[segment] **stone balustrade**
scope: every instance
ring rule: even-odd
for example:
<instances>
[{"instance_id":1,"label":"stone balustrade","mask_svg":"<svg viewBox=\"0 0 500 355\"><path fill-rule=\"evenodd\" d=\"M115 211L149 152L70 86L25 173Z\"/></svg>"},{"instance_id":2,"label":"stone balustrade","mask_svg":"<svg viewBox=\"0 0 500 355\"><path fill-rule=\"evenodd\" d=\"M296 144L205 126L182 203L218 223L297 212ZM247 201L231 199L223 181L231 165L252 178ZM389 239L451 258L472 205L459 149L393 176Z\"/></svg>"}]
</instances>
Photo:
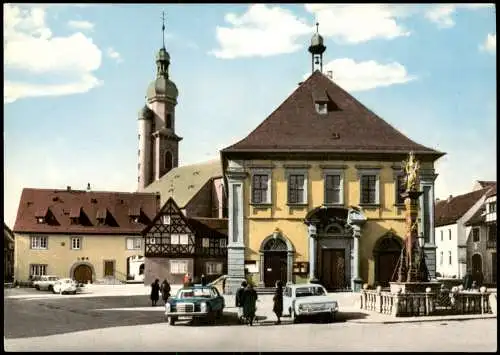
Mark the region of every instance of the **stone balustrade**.
<instances>
[{"instance_id":1,"label":"stone balustrade","mask_svg":"<svg viewBox=\"0 0 500 355\"><path fill-rule=\"evenodd\" d=\"M455 287L450 291L444 290L436 293L427 288L425 293L402 293L400 289L397 293L383 291L380 286L375 290L369 290L366 284L360 294L360 301L361 309L399 317L400 316L424 316L442 314L442 309L439 311L439 305L443 302L443 298L449 298L445 300L447 314L481 314L492 313L490 305L490 296L485 287L478 291L464 291Z\"/></svg>"}]
</instances>

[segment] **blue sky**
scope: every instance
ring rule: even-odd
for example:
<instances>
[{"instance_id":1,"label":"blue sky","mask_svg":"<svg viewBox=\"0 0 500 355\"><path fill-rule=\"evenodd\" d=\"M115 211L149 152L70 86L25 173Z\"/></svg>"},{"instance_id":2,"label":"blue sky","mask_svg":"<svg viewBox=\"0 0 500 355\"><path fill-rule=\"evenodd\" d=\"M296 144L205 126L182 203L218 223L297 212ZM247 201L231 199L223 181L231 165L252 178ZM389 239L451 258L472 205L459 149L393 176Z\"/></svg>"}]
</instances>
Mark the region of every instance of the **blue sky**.
<instances>
[{"instance_id":1,"label":"blue sky","mask_svg":"<svg viewBox=\"0 0 500 355\"><path fill-rule=\"evenodd\" d=\"M154 55L161 46L161 12L166 11L166 45L171 57L170 75L180 91L176 113L176 132L185 139L180 144L180 164L189 164L217 157L219 150L244 137L273 111L310 72L310 59L307 48L317 20L327 48L324 58L325 71L331 70L335 81L381 117L417 142L448 153L437 164L436 198L468 192L476 179L496 180L496 31L494 6L485 4L385 5L334 5L328 4L260 5L4 5L4 53L5 59L4 106L4 199L5 221L13 226L21 192L23 187L84 189L89 181L95 190L135 191L137 184L137 112L143 106L147 85L155 76Z\"/></svg>"}]
</instances>

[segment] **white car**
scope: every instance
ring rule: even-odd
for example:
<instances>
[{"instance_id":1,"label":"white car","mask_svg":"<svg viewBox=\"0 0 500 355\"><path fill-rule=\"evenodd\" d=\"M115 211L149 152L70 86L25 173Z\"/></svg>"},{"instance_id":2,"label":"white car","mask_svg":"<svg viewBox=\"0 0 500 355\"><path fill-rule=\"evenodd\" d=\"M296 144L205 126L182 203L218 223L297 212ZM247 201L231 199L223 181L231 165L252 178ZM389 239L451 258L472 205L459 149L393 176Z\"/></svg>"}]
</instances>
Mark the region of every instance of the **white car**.
<instances>
[{"instance_id":1,"label":"white car","mask_svg":"<svg viewBox=\"0 0 500 355\"><path fill-rule=\"evenodd\" d=\"M288 313L294 322L297 322L299 318L303 318L309 316L325 316L330 321L334 321L339 308L337 301L330 297L324 287L318 284L296 284L286 286L284 290L283 304L284 314Z\"/></svg>"},{"instance_id":2,"label":"white car","mask_svg":"<svg viewBox=\"0 0 500 355\"><path fill-rule=\"evenodd\" d=\"M59 279L59 277L52 275L45 275L44 276L40 276L40 278L32 283L36 290L47 290L52 291L54 285Z\"/></svg>"},{"instance_id":3,"label":"white car","mask_svg":"<svg viewBox=\"0 0 500 355\"><path fill-rule=\"evenodd\" d=\"M53 293L63 293L61 294L67 293L76 294L79 290L79 286L77 282L71 279L67 278L63 279L61 279L55 282L52 289Z\"/></svg>"}]
</instances>

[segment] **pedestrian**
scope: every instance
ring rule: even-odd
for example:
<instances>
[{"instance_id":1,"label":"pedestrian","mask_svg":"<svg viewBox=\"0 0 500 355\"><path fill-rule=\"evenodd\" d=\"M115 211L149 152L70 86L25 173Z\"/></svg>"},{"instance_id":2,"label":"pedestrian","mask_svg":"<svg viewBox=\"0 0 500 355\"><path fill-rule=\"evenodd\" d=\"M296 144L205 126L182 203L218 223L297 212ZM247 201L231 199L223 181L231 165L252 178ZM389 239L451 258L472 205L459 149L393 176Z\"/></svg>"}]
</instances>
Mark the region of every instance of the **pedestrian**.
<instances>
[{"instance_id":1,"label":"pedestrian","mask_svg":"<svg viewBox=\"0 0 500 355\"><path fill-rule=\"evenodd\" d=\"M168 299L170 296L171 287L166 279L165 278L161 286L161 290L162 298L164 302L164 304L166 304Z\"/></svg>"},{"instance_id":2,"label":"pedestrian","mask_svg":"<svg viewBox=\"0 0 500 355\"><path fill-rule=\"evenodd\" d=\"M160 288L159 279L156 279L151 285L151 293L150 297L152 302L152 306L155 306L159 299Z\"/></svg>"},{"instance_id":3,"label":"pedestrian","mask_svg":"<svg viewBox=\"0 0 500 355\"><path fill-rule=\"evenodd\" d=\"M277 320L276 324L281 324L281 322L280 318L282 317L283 309L283 286L281 281L277 281L276 283L276 287L275 292L273 299L273 312L276 314Z\"/></svg>"},{"instance_id":4,"label":"pedestrian","mask_svg":"<svg viewBox=\"0 0 500 355\"><path fill-rule=\"evenodd\" d=\"M190 274L188 273L187 273L184 275L183 282L184 287L188 287L189 285Z\"/></svg>"},{"instance_id":5,"label":"pedestrian","mask_svg":"<svg viewBox=\"0 0 500 355\"><path fill-rule=\"evenodd\" d=\"M202 274L201 277L201 284L202 286L206 286L206 278L204 274Z\"/></svg>"},{"instance_id":6,"label":"pedestrian","mask_svg":"<svg viewBox=\"0 0 500 355\"><path fill-rule=\"evenodd\" d=\"M243 311L244 317L247 321L250 326L252 326L256 311L256 302L258 298L257 294L255 290L249 282L244 290L242 299L243 303Z\"/></svg>"},{"instance_id":7,"label":"pedestrian","mask_svg":"<svg viewBox=\"0 0 500 355\"><path fill-rule=\"evenodd\" d=\"M242 323L244 319L243 314L243 297L245 289L247 285L247 284L246 280L241 283L241 287L237 290L235 298L235 305L238 309L238 318L241 324Z\"/></svg>"},{"instance_id":8,"label":"pedestrian","mask_svg":"<svg viewBox=\"0 0 500 355\"><path fill-rule=\"evenodd\" d=\"M472 274L470 268L466 273L463 280L463 285L465 290L470 290L472 286L473 279Z\"/></svg>"}]
</instances>

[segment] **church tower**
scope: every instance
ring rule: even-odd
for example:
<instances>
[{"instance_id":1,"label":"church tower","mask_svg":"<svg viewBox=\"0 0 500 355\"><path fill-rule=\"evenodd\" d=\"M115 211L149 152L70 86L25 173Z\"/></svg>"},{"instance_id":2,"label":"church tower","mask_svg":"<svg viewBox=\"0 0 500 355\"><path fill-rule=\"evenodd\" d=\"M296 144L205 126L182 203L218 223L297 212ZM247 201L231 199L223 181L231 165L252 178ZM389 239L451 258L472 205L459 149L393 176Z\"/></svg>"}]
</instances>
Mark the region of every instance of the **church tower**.
<instances>
[{"instance_id":1,"label":"church tower","mask_svg":"<svg viewBox=\"0 0 500 355\"><path fill-rule=\"evenodd\" d=\"M162 30L163 38L163 45L156 56L156 78L148 86L145 106L140 110L138 120L139 124L138 177L138 191L142 191L153 181L158 180L172 169L178 166L179 142L183 139L175 134L175 106L177 105L178 91L174 82L169 79L170 54L166 51L164 38L165 24L163 20Z\"/></svg>"}]
</instances>

